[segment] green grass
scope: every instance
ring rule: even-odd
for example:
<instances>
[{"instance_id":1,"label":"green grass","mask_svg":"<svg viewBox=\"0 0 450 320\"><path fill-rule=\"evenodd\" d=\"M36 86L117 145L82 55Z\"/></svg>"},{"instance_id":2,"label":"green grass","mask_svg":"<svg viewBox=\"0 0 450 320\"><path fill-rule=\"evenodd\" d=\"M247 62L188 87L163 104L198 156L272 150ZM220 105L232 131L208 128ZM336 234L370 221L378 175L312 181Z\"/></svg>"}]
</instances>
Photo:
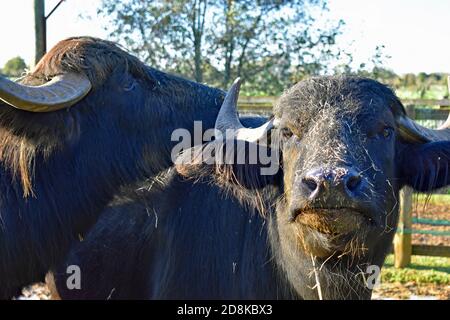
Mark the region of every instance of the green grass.
<instances>
[{"instance_id":1,"label":"green grass","mask_svg":"<svg viewBox=\"0 0 450 320\"><path fill-rule=\"evenodd\" d=\"M414 282L418 284L425 284L450 285L450 258L438 257L412 256L412 262L409 267L400 269L395 268L393 264L393 255L389 255L386 260L382 270L381 279L382 282L399 282L401 283Z\"/></svg>"}]
</instances>

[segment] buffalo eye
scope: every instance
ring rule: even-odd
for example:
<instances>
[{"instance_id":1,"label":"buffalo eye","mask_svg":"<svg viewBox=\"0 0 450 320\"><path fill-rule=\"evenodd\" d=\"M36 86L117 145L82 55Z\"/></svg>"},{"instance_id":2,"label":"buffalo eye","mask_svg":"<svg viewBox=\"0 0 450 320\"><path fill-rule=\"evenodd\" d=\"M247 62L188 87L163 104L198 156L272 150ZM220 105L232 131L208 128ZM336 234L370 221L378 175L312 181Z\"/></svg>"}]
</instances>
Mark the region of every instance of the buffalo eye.
<instances>
[{"instance_id":1,"label":"buffalo eye","mask_svg":"<svg viewBox=\"0 0 450 320\"><path fill-rule=\"evenodd\" d=\"M284 138L288 139L292 137L293 133L292 132L289 128L285 127L280 129L281 133L281 134Z\"/></svg>"},{"instance_id":2,"label":"buffalo eye","mask_svg":"<svg viewBox=\"0 0 450 320\"><path fill-rule=\"evenodd\" d=\"M383 128L381 132L381 136L385 139L389 139L393 134L394 130L392 127L387 127L387 126Z\"/></svg>"},{"instance_id":3,"label":"buffalo eye","mask_svg":"<svg viewBox=\"0 0 450 320\"><path fill-rule=\"evenodd\" d=\"M369 136L371 139L382 140L387 140L391 138L394 132L394 129L391 127L387 126L383 126L382 128L373 133L369 134Z\"/></svg>"}]
</instances>

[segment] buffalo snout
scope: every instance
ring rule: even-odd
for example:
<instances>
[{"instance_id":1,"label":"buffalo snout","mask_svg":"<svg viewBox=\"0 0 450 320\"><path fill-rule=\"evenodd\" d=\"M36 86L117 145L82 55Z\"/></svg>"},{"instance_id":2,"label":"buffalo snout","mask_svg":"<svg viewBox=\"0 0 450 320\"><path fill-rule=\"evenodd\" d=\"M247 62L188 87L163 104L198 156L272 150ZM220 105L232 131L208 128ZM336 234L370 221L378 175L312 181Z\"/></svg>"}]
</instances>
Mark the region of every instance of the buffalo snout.
<instances>
[{"instance_id":1,"label":"buffalo snout","mask_svg":"<svg viewBox=\"0 0 450 320\"><path fill-rule=\"evenodd\" d=\"M303 174L299 175L295 180L293 188L292 200L290 206L291 216L291 220L295 220L295 218L305 210L314 209L349 209L362 212L370 221L372 217L368 212L366 197L370 193L368 181L359 171L350 166L337 166L329 168L318 167L308 170Z\"/></svg>"},{"instance_id":2,"label":"buffalo snout","mask_svg":"<svg viewBox=\"0 0 450 320\"><path fill-rule=\"evenodd\" d=\"M326 169L318 168L307 171L301 179L302 189L305 194L303 195L311 200L314 200L326 197L334 194L338 196L352 199L357 197L359 191L363 188L362 177L357 171L349 167L340 167L332 169Z\"/></svg>"}]
</instances>

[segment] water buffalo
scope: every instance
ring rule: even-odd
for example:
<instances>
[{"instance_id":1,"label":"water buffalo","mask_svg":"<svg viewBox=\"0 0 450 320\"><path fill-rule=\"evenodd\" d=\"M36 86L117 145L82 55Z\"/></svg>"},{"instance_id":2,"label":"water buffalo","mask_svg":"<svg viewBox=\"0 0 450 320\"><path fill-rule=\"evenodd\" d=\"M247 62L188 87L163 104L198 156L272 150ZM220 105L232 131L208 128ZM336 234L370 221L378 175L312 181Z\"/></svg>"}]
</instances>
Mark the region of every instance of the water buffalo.
<instances>
[{"instance_id":1,"label":"water buffalo","mask_svg":"<svg viewBox=\"0 0 450 320\"><path fill-rule=\"evenodd\" d=\"M61 41L43 58L33 71L16 83L0 77L0 298L7 298L19 293L22 286L42 279L50 268L62 262L72 241L83 235L121 186L155 174L171 165L171 133L177 128L186 128L192 132L194 120L202 120L204 128L213 127L221 104L225 95L222 91L167 74L146 66L111 42L87 37L79 37Z\"/></svg>"},{"instance_id":2,"label":"water buffalo","mask_svg":"<svg viewBox=\"0 0 450 320\"><path fill-rule=\"evenodd\" d=\"M370 299L372 290L367 278L376 274L371 272L381 267L390 248L397 224L399 190L407 185L418 191L430 191L450 184L450 120L439 130L426 129L409 119L400 101L390 89L377 81L356 77L319 77L300 82L282 95L274 109L274 118L257 130L247 128L263 124L256 118L242 124L235 112L239 83L234 84L225 100L216 122L216 128L221 132L231 128L233 133L184 153L181 157L185 160L158 178L130 189L115 200L83 241L75 244L65 263L55 272L56 286L61 298L100 299L148 298L153 299ZM279 171L271 175L263 175L261 169L266 166L259 162L251 163L246 156L243 163L229 163L216 153L203 151L214 145L233 150L236 142L246 140L241 152L264 140L261 128L272 129L271 140L259 146L277 154ZM67 288L68 265L80 266L81 288ZM214 158L212 163L200 158L206 154Z\"/></svg>"}]
</instances>

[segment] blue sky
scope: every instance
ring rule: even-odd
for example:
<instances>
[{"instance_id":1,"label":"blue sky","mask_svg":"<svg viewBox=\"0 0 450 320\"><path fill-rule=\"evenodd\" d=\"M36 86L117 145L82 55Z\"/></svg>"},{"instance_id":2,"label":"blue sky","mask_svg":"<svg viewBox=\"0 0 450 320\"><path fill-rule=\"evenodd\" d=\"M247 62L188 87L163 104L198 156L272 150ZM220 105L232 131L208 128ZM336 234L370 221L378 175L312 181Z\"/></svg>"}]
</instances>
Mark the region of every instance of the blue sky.
<instances>
[{"instance_id":1,"label":"blue sky","mask_svg":"<svg viewBox=\"0 0 450 320\"><path fill-rule=\"evenodd\" d=\"M450 73L450 0L329 0L330 12L324 16L334 19L342 18L346 23L343 36L338 39L340 45L349 49L353 54L356 63L363 62L372 55L376 46L385 45L384 53L392 57L386 61L385 66L392 69L397 73L418 72L443 72ZM33 0L2 0L0 5L0 39L2 46L0 53L0 67L10 58L19 55L25 58L28 64L32 61L34 44L33 31L33 19L32 14ZM101 25L105 22L100 19L85 20L80 18L80 14L95 16L96 9L101 0L66 0L48 21L48 46L50 47L63 38L76 35L89 35L106 38L107 34ZM59 0L47 0L47 9L52 8Z\"/></svg>"}]
</instances>

